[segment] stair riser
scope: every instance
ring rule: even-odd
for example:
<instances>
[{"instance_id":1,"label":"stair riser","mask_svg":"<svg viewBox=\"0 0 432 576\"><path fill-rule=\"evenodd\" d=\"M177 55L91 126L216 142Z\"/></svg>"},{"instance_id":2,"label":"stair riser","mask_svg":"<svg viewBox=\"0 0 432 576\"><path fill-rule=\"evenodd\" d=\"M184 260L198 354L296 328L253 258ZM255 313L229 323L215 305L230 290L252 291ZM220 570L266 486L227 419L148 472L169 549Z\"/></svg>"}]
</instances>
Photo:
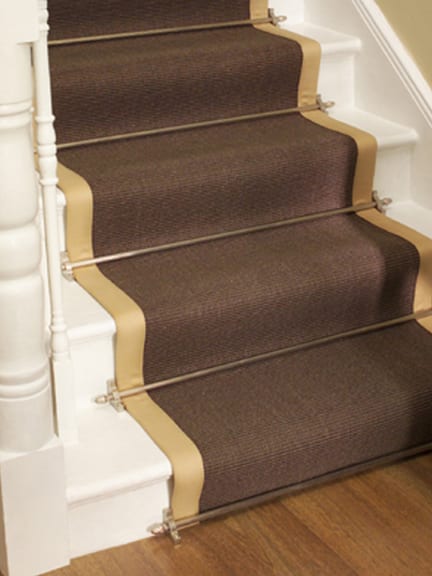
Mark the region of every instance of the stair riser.
<instances>
[{"instance_id":1,"label":"stair riser","mask_svg":"<svg viewBox=\"0 0 432 576\"><path fill-rule=\"evenodd\" d=\"M334 101L338 107L346 107L354 105L354 69L356 56L352 53L342 53L340 54L324 54L322 58L322 64L319 77L318 91L322 96L326 100Z\"/></svg>"},{"instance_id":2,"label":"stair riser","mask_svg":"<svg viewBox=\"0 0 432 576\"><path fill-rule=\"evenodd\" d=\"M158 482L149 486L133 488L118 494L106 494L98 500L69 503L69 517L71 556L73 558L81 556L146 538L152 535L148 532L150 527L161 522L161 511L169 507L169 484L166 479L162 479Z\"/></svg>"},{"instance_id":3,"label":"stair riser","mask_svg":"<svg viewBox=\"0 0 432 576\"><path fill-rule=\"evenodd\" d=\"M107 382L114 379L114 337L110 334L102 334L86 342L73 342L71 346L71 357L74 368L75 389L77 406L78 410L86 408L93 399L98 395L105 393L107 389Z\"/></svg>"},{"instance_id":4,"label":"stair riser","mask_svg":"<svg viewBox=\"0 0 432 576\"><path fill-rule=\"evenodd\" d=\"M391 198L394 203L408 199L412 180L412 158L413 150L411 146L403 147L382 149L378 153L374 186L382 198L387 197Z\"/></svg>"}]
</instances>

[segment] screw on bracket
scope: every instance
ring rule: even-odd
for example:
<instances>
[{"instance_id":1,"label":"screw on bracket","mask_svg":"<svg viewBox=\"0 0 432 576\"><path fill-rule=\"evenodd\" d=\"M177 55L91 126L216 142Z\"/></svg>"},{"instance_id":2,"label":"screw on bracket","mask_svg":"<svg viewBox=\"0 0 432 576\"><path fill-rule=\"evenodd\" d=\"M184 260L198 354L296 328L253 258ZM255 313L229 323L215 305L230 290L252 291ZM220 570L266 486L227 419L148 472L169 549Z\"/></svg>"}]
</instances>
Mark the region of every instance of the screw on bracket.
<instances>
[{"instance_id":1,"label":"screw on bracket","mask_svg":"<svg viewBox=\"0 0 432 576\"><path fill-rule=\"evenodd\" d=\"M271 20L271 24L275 25L273 26L279 26L277 25L287 20L287 17L282 15L278 16L276 14L274 9L269 9L268 13Z\"/></svg>"},{"instance_id":2,"label":"screw on bracket","mask_svg":"<svg viewBox=\"0 0 432 576\"><path fill-rule=\"evenodd\" d=\"M335 102L333 101L324 101L320 93L317 96L317 104L320 110L323 112L327 113L329 109L335 106Z\"/></svg>"},{"instance_id":3,"label":"screw on bracket","mask_svg":"<svg viewBox=\"0 0 432 576\"><path fill-rule=\"evenodd\" d=\"M99 405L107 405L108 403L118 412L124 412L125 408L121 398L121 395L118 389L114 380L109 380L107 383L107 394L100 395L95 398L94 402Z\"/></svg>"},{"instance_id":4,"label":"screw on bracket","mask_svg":"<svg viewBox=\"0 0 432 576\"><path fill-rule=\"evenodd\" d=\"M388 197L380 198L378 191L374 191L373 194L373 198L376 203L376 207L378 211L385 214L386 211L392 202L392 199Z\"/></svg>"}]
</instances>

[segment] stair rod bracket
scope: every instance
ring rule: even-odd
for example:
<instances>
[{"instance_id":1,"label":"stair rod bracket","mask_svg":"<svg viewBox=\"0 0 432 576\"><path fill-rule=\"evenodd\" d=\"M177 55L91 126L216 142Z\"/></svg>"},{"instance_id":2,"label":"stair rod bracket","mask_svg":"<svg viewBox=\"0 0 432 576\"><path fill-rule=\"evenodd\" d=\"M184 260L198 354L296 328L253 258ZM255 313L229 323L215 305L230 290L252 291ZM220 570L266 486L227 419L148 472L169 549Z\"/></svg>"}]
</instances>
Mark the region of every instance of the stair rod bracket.
<instances>
[{"instance_id":1,"label":"stair rod bracket","mask_svg":"<svg viewBox=\"0 0 432 576\"><path fill-rule=\"evenodd\" d=\"M175 520L171 508L163 509L163 520L162 524L156 526L150 529L151 533L156 536L169 535L173 543L177 546L181 544L181 537L179 533L179 529Z\"/></svg>"},{"instance_id":2,"label":"stair rod bracket","mask_svg":"<svg viewBox=\"0 0 432 576\"><path fill-rule=\"evenodd\" d=\"M377 210L384 214L385 214L388 208L392 202L392 198L388 197L381 198L378 192L379 191L373 191L373 200L375 201Z\"/></svg>"},{"instance_id":3,"label":"stair rod bracket","mask_svg":"<svg viewBox=\"0 0 432 576\"><path fill-rule=\"evenodd\" d=\"M317 105L319 109L320 110L325 113L328 114L328 110L334 107L336 103L334 102L336 101L326 101L323 99L321 94L318 94L316 100Z\"/></svg>"},{"instance_id":4,"label":"stair rod bracket","mask_svg":"<svg viewBox=\"0 0 432 576\"><path fill-rule=\"evenodd\" d=\"M114 380L109 380L107 383L107 394L102 395L95 397L94 402L98 405L105 405L110 404L119 414L125 410L125 407L122 400L122 396Z\"/></svg>"},{"instance_id":5,"label":"stair rod bracket","mask_svg":"<svg viewBox=\"0 0 432 576\"><path fill-rule=\"evenodd\" d=\"M181 537L179 533L179 527L176 522L173 515L172 510L169 508L163 510L163 519L162 523L149 527L149 532L154 536L158 537L165 536L169 535L175 546L181 545Z\"/></svg>"},{"instance_id":6,"label":"stair rod bracket","mask_svg":"<svg viewBox=\"0 0 432 576\"><path fill-rule=\"evenodd\" d=\"M73 281L74 280L73 271L73 267L71 264L68 252L67 251L63 251L60 255L62 273L64 278L69 281Z\"/></svg>"},{"instance_id":7,"label":"stair rod bracket","mask_svg":"<svg viewBox=\"0 0 432 576\"><path fill-rule=\"evenodd\" d=\"M278 26L281 23L286 21L287 20L287 16L281 15L276 15L275 10L271 8L268 12L269 17L271 22L274 26Z\"/></svg>"}]
</instances>

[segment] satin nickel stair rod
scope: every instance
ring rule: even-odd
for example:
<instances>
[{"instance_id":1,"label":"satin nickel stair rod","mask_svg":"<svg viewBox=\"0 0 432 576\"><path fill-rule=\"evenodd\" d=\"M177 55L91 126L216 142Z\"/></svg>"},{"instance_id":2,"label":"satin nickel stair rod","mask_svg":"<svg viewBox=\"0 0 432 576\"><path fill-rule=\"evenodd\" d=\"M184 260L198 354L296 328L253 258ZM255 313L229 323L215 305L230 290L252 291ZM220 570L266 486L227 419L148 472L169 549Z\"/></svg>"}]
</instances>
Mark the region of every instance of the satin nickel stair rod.
<instances>
[{"instance_id":1,"label":"satin nickel stair rod","mask_svg":"<svg viewBox=\"0 0 432 576\"><path fill-rule=\"evenodd\" d=\"M73 270L97 264L107 263L176 249L195 245L207 242L226 239L246 234L275 229L295 224L317 220L333 216L340 215L357 213L375 208L379 208L380 202L385 208L390 202L390 198L380 200L374 192L374 201L350 206L344 208L332 210L296 217L289 219L251 227L180 241L116 254L101 256L89 259L70 262L65 255L62 264L62 270L67 278L71 279Z\"/></svg>"},{"instance_id":2,"label":"satin nickel stair rod","mask_svg":"<svg viewBox=\"0 0 432 576\"><path fill-rule=\"evenodd\" d=\"M273 118L298 113L320 110L325 112L330 108L334 106L334 102L324 102L319 94L315 104L272 111L206 121L198 122L182 125L172 126L116 135L95 138L72 142L63 143L57 145L57 150L64 150L93 145L152 136L203 128L225 125L260 119Z\"/></svg>"},{"instance_id":3,"label":"satin nickel stair rod","mask_svg":"<svg viewBox=\"0 0 432 576\"><path fill-rule=\"evenodd\" d=\"M372 464L376 467L391 464L397 459L404 459L430 451L432 447L432 442L422 446L409 449L396 455L391 454L363 463L355 465L297 484L292 485L259 495L255 496L198 514L195 516L175 521L170 509L164 510L162 523L149 527L149 531L156 536L170 536L176 546L181 543L180 531L202 522L218 518L275 500L281 497L305 491L323 484L338 480L370 470Z\"/></svg>"},{"instance_id":4,"label":"satin nickel stair rod","mask_svg":"<svg viewBox=\"0 0 432 576\"><path fill-rule=\"evenodd\" d=\"M241 27L253 25L272 24L276 26L280 23L286 21L287 16L277 16L272 8L270 8L268 18L251 19L214 23L202 24L179 27L164 28L121 33L69 38L49 41L48 46L64 46L85 43L91 43L105 41L137 38L151 36L155 36L186 32L213 30L234 27Z\"/></svg>"},{"instance_id":5,"label":"satin nickel stair rod","mask_svg":"<svg viewBox=\"0 0 432 576\"><path fill-rule=\"evenodd\" d=\"M94 400L95 403L101 405L111 404L118 411L122 411L124 407L121 400L146 392L220 373L230 370L244 367L258 362L277 358L292 353L309 349L321 345L332 343L340 340L346 338L363 335L383 329L401 325L411 321L424 319L432 316L432 309L428 309L401 317L328 336L310 341L227 363L174 377L150 384L122 391L118 390L114 382L108 382L108 393L103 395L97 396Z\"/></svg>"}]
</instances>

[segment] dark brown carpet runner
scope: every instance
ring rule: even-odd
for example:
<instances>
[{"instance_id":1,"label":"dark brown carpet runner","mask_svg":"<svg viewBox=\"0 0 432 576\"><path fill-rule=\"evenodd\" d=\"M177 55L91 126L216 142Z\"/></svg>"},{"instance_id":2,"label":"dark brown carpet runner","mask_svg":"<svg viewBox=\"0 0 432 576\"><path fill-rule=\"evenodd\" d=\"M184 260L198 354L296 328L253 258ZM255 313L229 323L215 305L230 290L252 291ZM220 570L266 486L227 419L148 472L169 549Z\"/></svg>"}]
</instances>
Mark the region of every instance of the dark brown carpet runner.
<instances>
[{"instance_id":1,"label":"dark brown carpet runner","mask_svg":"<svg viewBox=\"0 0 432 576\"><path fill-rule=\"evenodd\" d=\"M432 325L430 317L340 339L338 335L431 309L432 243L370 209L358 215L338 215L205 241L196 244L75 269L75 277L114 315L118 328L116 356L118 388L124 390L186 375L183 382L129 398L124 404L174 462L173 510L177 519L326 475L417 447L421 449L432 442ZM138 137L136 132L293 108L315 102L318 50L314 43L282 32L269 23L141 37L79 41L52 46L50 53L60 161L82 179L61 167L60 180L68 201L68 250L71 261L110 255L269 224L371 201L375 143L371 137L328 118L323 112L300 113ZM267 6L260 0L174 3L170 0L75 3L58 0L51 5L51 39L56 40L267 17ZM297 350L260 360L255 357L292 347ZM119 135L117 141L79 143ZM223 366L214 374L200 376L197 372ZM332 341L312 345L328 336ZM244 365L227 366L241 360Z\"/></svg>"}]
</instances>

